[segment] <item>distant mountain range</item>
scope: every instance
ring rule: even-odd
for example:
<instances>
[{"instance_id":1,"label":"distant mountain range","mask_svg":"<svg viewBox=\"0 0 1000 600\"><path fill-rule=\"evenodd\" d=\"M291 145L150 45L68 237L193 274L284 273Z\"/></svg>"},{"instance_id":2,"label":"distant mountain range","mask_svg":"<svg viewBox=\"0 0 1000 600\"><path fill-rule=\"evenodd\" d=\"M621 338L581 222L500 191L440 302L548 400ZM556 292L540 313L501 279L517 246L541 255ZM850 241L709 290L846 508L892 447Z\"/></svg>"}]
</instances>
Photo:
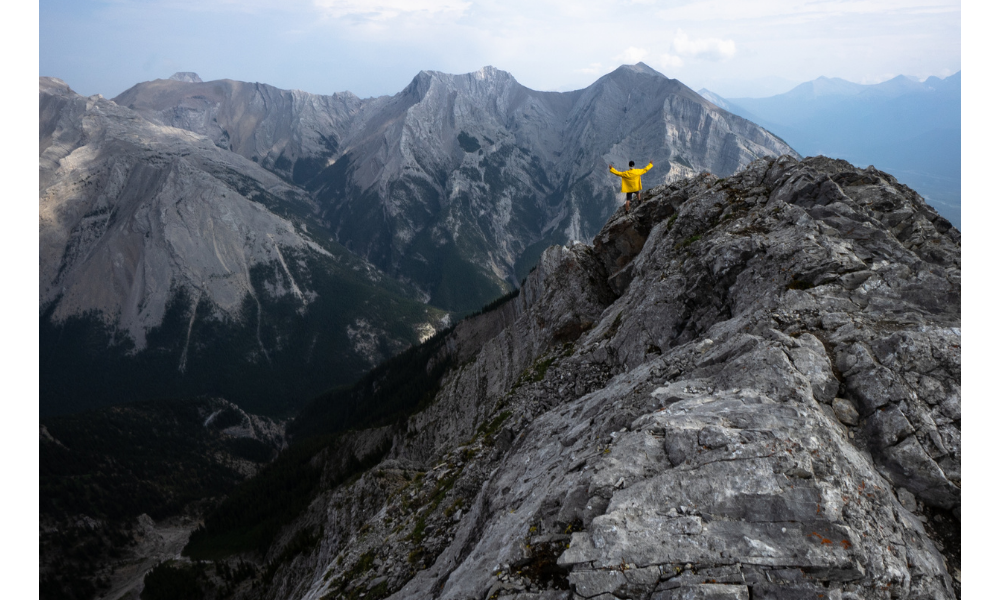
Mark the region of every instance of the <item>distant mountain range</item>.
<instances>
[{"instance_id":1,"label":"distant mountain range","mask_svg":"<svg viewBox=\"0 0 1000 600\"><path fill-rule=\"evenodd\" d=\"M40 225L41 409L46 414L145 398L210 393L260 412L286 412L318 392L353 380L383 359L447 326L449 313L471 312L519 284L548 245L592 238L619 204L618 179L607 172L609 162L624 168L629 159L656 165L644 178L647 188L706 170L725 177L756 158L795 152L760 126L716 107L689 88L639 63L619 68L583 90L564 93L536 92L518 84L510 74L490 67L463 76L423 71L396 96L362 99L348 92L326 96L228 80L204 82L194 72L140 84L113 99L79 96L58 79L40 78Z\"/></svg>"},{"instance_id":2,"label":"distant mountain range","mask_svg":"<svg viewBox=\"0 0 1000 600\"><path fill-rule=\"evenodd\" d=\"M707 170L724 177L756 157L791 152L789 147L753 123L719 110L684 85L642 64L621 67L582 90L564 93L534 91L519 84L510 74L491 67L464 76L422 71L399 95L362 100L349 93L322 96L233 81L190 83L196 76L138 84L114 99L152 122L197 132L310 192L319 207L319 216L340 243L395 277L409 281L425 292L429 303L451 310L472 311L518 283L547 245L593 237L616 206L616 179L607 173L608 162L624 167L629 159L656 164L646 178L648 186Z\"/></svg>"},{"instance_id":3,"label":"distant mountain range","mask_svg":"<svg viewBox=\"0 0 1000 600\"><path fill-rule=\"evenodd\" d=\"M703 88L699 93L721 108L760 124L783 139L803 155L823 155L845 159L860 167L876 164L922 194L931 205L959 228L961 217L961 72L944 79L931 77L922 82L902 76L874 85L862 85L835 78L823 77L800 85L786 93L766 98L723 98Z\"/></svg>"}]
</instances>

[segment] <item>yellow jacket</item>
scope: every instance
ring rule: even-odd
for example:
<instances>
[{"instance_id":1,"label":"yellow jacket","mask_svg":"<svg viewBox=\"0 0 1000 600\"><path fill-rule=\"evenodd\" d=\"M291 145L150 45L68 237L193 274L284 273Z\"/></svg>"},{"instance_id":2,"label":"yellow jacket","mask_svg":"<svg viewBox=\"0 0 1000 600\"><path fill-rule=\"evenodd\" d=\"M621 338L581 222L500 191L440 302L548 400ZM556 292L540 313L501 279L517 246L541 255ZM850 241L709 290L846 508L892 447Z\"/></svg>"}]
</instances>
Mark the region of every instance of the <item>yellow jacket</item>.
<instances>
[{"instance_id":1,"label":"yellow jacket","mask_svg":"<svg viewBox=\"0 0 1000 600\"><path fill-rule=\"evenodd\" d=\"M621 172L613 168L613 166L609 166L610 172L622 178L622 183L621 192L625 193L641 191L642 187L641 179L641 175L647 172L653 167L653 163L651 162L643 169L634 168Z\"/></svg>"}]
</instances>

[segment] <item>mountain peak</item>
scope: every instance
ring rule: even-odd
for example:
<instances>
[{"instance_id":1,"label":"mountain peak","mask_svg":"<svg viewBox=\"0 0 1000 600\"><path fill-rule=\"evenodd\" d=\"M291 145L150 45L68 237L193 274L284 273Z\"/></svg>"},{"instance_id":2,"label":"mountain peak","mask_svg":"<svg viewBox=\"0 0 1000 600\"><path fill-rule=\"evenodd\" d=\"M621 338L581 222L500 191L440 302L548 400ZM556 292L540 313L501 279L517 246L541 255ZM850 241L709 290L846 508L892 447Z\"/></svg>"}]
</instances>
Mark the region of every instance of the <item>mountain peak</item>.
<instances>
[{"instance_id":1,"label":"mountain peak","mask_svg":"<svg viewBox=\"0 0 1000 600\"><path fill-rule=\"evenodd\" d=\"M402 93L414 94L421 98L435 85L441 85L448 89L480 90L475 94L491 94L489 90L519 85L514 77L509 72L487 65L476 71L459 74L455 74L429 70L421 70Z\"/></svg>"},{"instance_id":2,"label":"mountain peak","mask_svg":"<svg viewBox=\"0 0 1000 600\"><path fill-rule=\"evenodd\" d=\"M631 65L624 64L610 72L600 77L594 85L602 86L613 81L616 85L625 85L630 86L635 85L640 82L649 83L655 81L671 81L669 78L641 62Z\"/></svg>"},{"instance_id":3,"label":"mountain peak","mask_svg":"<svg viewBox=\"0 0 1000 600\"><path fill-rule=\"evenodd\" d=\"M488 65L471 74L478 79L487 80L500 77L505 78L511 78L512 76L510 73L489 65Z\"/></svg>"},{"instance_id":4,"label":"mountain peak","mask_svg":"<svg viewBox=\"0 0 1000 600\"><path fill-rule=\"evenodd\" d=\"M642 62L638 62L633 65L622 65L615 71L625 71L640 74L656 76L665 78L666 76Z\"/></svg>"},{"instance_id":5,"label":"mountain peak","mask_svg":"<svg viewBox=\"0 0 1000 600\"><path fill-rule=\"evenodd\" d=\"M169 77L169 80L179 81L193 83L199 83L204 82L197 73L191 72L177 72Z\"/></svg>"},{"instance_id":6,"label":"mountain peak","mask_svg":"<svg viewBox=\"0 0 1000 600\"><path fill-rule=\"evenodd\" d=\"M423 70L419 72L415 79L426 79L431 78L441 80L453 81L461 79L473 79L481 81L514 80L513 75L506 71L502 70L490 65L486 65L478 70L473 72L458 74L447 73L439 71L429 70Z\"/></svg>"},{"instance_id":7,"label":"mountain peak","mask_svg":"<svg viewBox=\"0 0 1000 600\"><path fill-rule=\"evenodd\" d=\"M899 75L895 77L870 87L873 93L886 94L893 96L916 91L923 91L927 89L923 83L916 79L903 75Z\"/></svg>"},{"instance_id":8,"label":"mountain peak","mask_svg":"<svg viewBox=\"0 0 1000 600\"><path fill-rule=\"evenodd\" d=\"M53 77L41 76L39 79L39 83L40 91L52 94L56 94L60 95L73 93L69 85L64 81L58 78Z\"/></svg>"},{"instance_id":9,"label":"mountain peak","mask_svg":"<svg viewBox=\"0 0 1000 600\"><path fill-rule=\"evenodd\" d=\"M816 79L801 84L781 96L790 97L812 97L829 96L833 95L838 96L845 96L858 94L865 89L865 86L842 79L843 78L821 76Z\"/></svg>"}]
</instances>

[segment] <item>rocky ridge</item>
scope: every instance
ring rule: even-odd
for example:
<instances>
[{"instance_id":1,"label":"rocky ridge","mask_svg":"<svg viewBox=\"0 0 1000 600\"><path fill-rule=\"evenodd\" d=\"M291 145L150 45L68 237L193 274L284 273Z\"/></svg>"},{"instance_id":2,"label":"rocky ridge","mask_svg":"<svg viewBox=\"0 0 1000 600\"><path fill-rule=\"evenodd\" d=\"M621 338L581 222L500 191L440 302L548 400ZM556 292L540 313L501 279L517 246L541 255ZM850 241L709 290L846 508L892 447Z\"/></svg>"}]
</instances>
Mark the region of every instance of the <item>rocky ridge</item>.
<instances>
[{"instance_id":1,"label":"rocky ridge","mask_svg":"<svg viewBox=\"0 0 1000 600\"><path fill-rule=\"evenodd\" d=\"M590 245L549 247L517 298L499 309L461 323L448 338L448 352L463 359L443 378L433 405L378 435L393 439L387 458L356 481L323 491L267 554L275 573L268 587L242 593L253 598L720 598L954 598L961 591L957 534L961 503L960 234L890 174L820 157L798 161L788 156L762 160L723 180L707 173L656 188L629 215L618 209ZM281 549L303 531L322 531L316 547L290 557Z\"/></svg>"}]
</instances>

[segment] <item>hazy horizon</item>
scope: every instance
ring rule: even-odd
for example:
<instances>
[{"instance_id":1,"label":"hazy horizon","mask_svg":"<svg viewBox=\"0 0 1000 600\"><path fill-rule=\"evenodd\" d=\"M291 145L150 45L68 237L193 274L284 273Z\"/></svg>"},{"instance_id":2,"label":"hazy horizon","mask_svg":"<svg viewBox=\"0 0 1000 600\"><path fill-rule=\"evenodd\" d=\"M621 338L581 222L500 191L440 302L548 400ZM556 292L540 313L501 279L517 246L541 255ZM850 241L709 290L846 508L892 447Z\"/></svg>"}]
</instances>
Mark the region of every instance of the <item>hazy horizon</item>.
<instances>
[{"instance_id":1,"label":"hazy horizon","mask_svg":"<svg viewBox=\"0 0 1000 600\"><path fill-rule=\"evenodd\" d=\"M724 83L721 89L730 91L726 93L715 88L703 86L695 87L682 80L679 80L696 91L706 89L728 99L751 98L763 98L783 94L804 83L828 76L822 75L812 80L804 81L793 81L774 78L751 81L742 81L736 80ZM181 70L144 80L134 82L123 89L108 93L101 91L86 92L79 89L70 81L51 73L41 73L40 76L53 77L63 80L76 92L87 96L97 94L110 98L116 96L137 84L158 79L167 79L176 73L193 72L206 81L230 79L236 78L226 76L207 78L197 71L187 71ZM829 77L829 79L840 79L860 85L875 85L902 76L921 82L926 81L931 75L920 77L899 73L874 82L861 82L840 78ZM309 93L328 94L343 92L356 93L352 90L343 89L332 92L318 92L293 86L284 89L297 90ZM541 90L531 87L537 91L572 91L585 88L597 81L603 74L579 88L574 87L564 90ZM274 85L269 82L258 79L249 79L244 81ZM750 89L763 90L757 93L741 93L735 90L748 90ZM393 95L404 89L405 85L399 89L382 95ZM483 65L483 67L491 66L510 73L510 71L494 65ZM463 73L449 73L455 75L471 73L481 69L477 69ZM422 69L421 71L434 71L433 69ZM955 74L941 76L942 79ZM355 94L362 98L371 97ZM624 63L615 68L628 65ZM416 71L413 75L415 77L420 71ZM519 82L518 77L511 73Z\"/></svg>"},{"instance_id":2,"label":"hazy horizon","mask_svg":"<svg viewBox=\"0 0 1000 600\"><path fill-rule=\"evenodd\" d=\"M61 78L80 94L112 97L139 82L168 77L178 71L196 72L205 80L228 78L323 94L350 91L362 97L397 94L421 69L464 74L490 65L511 73L523 86L542 91L580 90L621 64L643 63L695 89L707 88L725 97L769 97L825 75L863 84L877 83L902 74L923 79L932 75L944 77L961 70L961 3L957 0L882 0L860 3L849 0L791 0L779 3L762 0L725 0L681 1L631 0L613 6L587 1L545 0L539 3L456 0L242 0L41 0L39 7L39 74Z\"/></svg>"}]
</instances>

